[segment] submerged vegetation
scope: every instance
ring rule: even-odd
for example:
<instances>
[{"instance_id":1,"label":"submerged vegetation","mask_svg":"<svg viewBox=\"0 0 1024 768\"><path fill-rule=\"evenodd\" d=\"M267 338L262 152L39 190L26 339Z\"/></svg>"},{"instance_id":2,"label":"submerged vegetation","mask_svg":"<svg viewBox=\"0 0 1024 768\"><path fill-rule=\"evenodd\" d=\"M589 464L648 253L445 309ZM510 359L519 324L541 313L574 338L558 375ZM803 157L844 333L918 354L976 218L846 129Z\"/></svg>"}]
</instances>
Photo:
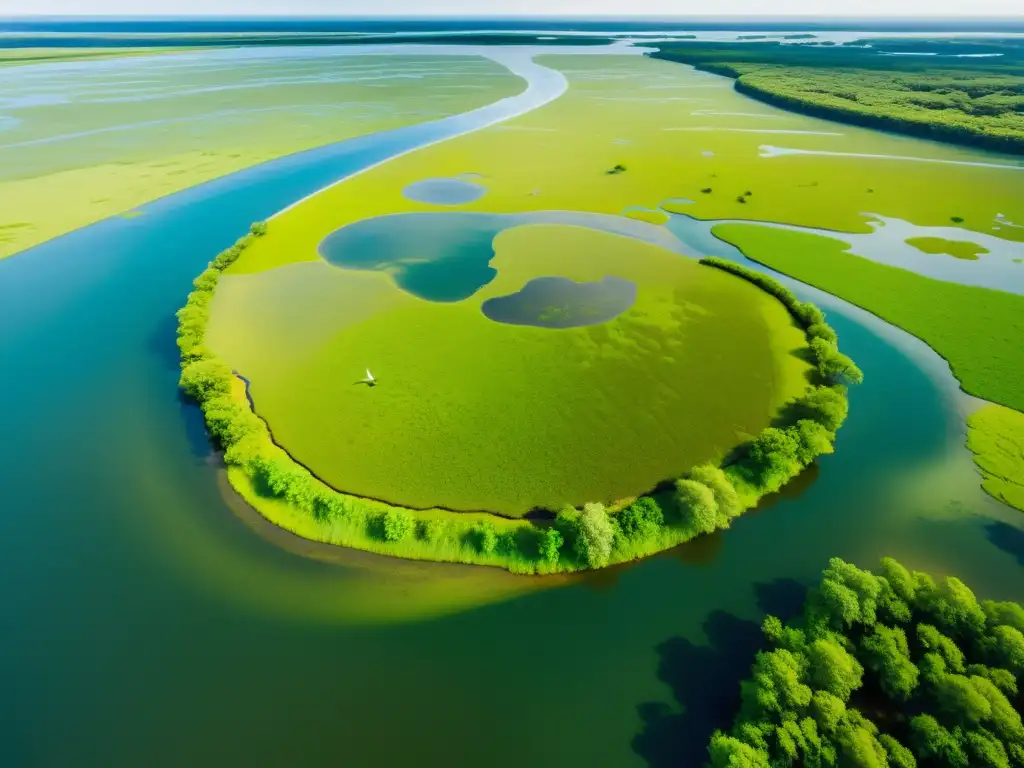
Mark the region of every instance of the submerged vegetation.
<instances>
[{"instance_id":1,"label":"submerged vegetation","mask_svg":"<svg viewBox=\"0 0 1024 768\"><path fill-rule=\"evenodd\" d=\"M997 405L986 405L967 418L968 433L967 447L972 451L983 478L982 486L987 493L1003 502L1024 511L1024 413Z\"/></svg>"},{"instance_id":2,"label":"submerged vegetation","mask_svg":"<svg viewBox=\"0 0 1024 768\"><path fill-rule=\"evenodd\" d=\"M738 92L780 107L812 115L880 129L1009 152L1024 153L1024 64L991 63L985 59L944 60L941 70L932 63L927 69L903 56L881 56L876 50L826 49L804 45L680 43L662 47L655 57L691 64L703 70L736 78L735 87Z\"/></svg>"},{"instance_id":3,"label":"submerged vegetation","mask_svg":"<svg viewBox=\"0 0 1024 768\"><path fill-rule=\"evenodd\" d=\"M937 584L928 574L909 571L893 559L884 559L878 575L833 557L823 574L820 584L809 592L801 618L785 624L773 615L765 619L762 632L770 647L756 654L749 679L741 684L741 707L730 733L715 732L708 747L711 768L781 768L800 766L866 768L1007 768L1024 766L1024 726L1021 719L1020 684L1024 666L1024 608L1013 602L979 601L965 584L952 576Z\"/></svg>"},{"instance_id":4,"label":"submerged vegetation","mask_svg":"<svg viewBox=\"0 0 1024 768\"><path fill-rule=\"evenodd\" d=\"M730 272L777 297L805 331L820 381L788 405L781 422L762 431L721 467L706 465L693 468L671 486L612 510L597 502L563 509L551 523L512 520L482 513L463 513L440 510L410 510L341 493L320 481L275 443L266 424L252 410L239 377L206 347L205 336L212 299L221 275L253 241L267 233L265 224L254 224L249 234L215 259L194 281L194 290L179 313L178 343L182 361L181 389L201 406L210 432L223 449L230 479L238 491L269 519L309 538L410 558L497 565L520 573L549 573L599 567L647 555L731 524L731 520L792 479L822 454L832 453L835 433L845 419L848 408L844 383L861 381L860 369L836 348L836 336L817 307L797 300L789 290L770 278L727 261L712 258L701 260L705 266Z\"/></svg>"}]
</instances>

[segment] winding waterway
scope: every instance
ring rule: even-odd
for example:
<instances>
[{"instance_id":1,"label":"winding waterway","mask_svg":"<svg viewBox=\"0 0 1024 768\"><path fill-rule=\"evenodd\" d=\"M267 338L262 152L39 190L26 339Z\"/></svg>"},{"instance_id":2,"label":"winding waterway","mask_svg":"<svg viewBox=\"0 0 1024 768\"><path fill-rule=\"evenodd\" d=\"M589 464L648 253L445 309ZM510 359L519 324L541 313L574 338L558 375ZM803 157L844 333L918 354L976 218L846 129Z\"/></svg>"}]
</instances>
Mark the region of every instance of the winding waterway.
<instances>
[{"instance_id":1,"label":"winding waterway","mask_svg":"<svg viewBox=\"0 0 1024 768\"><path fill-rule=\"evenodd\" d=\"M197 411L179 400L173 315L201 267L249 226L336 180L425 143L456 135L554 98L564 81L532 68L524 96L467 115L350 141L270 163L147 205L136 219L109 219L0 262L0 345L3 442L0 479L1 682L0 764L61 766L294 765L697 765L714 718L727 711L762 612L792 603L794 582L809 582L832 555L867 565L890 554L915 567L958 574L988 597L1024 599L1024 537L1020 516L982 494L964 440L964 414L970 406L940 359L918 342L860 311L798 285L800 295L820 301L867 378L851 395L851 417L839 435L836 454L726 532L632 566L561 582L526 580L497 571L399 562L300 542L264 523L227 494ZM739 255L677 218L669 225L693 251Z\"/></svg>"}]
</instances>

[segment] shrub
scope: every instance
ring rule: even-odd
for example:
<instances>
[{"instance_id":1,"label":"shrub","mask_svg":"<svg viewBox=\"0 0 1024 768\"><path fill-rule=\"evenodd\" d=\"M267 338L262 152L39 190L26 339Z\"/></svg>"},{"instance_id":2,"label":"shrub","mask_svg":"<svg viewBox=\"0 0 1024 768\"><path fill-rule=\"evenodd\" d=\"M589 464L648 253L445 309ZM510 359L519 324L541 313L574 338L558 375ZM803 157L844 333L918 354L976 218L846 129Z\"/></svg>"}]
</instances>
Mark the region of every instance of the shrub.
<instances>
[{"instance_id":1,"label":"shrub","mask_svg":"<svg viewBox=\"0 0 1024 768\"><path fill-rule=\"evenodd\" d=\"M628 539L636 541L652 538L658 531L664 523L664 516L661 508L653 498L645 496L638 499L620 512L618 516L619 527L623 535Z\"/></svg>"},{"instance_id":2,"label":"shrub","mask_svg":"<svg viewBox=\"0 0 1024 768\"><path fill-rule=\"evenodd\" d=\"M582 561L592 568L597 568L607 564L610 558L615 533L615 529L603 505L599 503L587 503L584 507L578 518L576 526L575 549Z\"/></svg>"},{"instance_id":3,"label":"shrub","mask_svg":"<svg viewBox=\"0 0 1024 768\"><path fill-rule=\"evenodd\" d=\"M836 383L844 380L854 383L861 383L863 379L863 373L849 357L838 350L834 344L819 337L811 338L809 346L817 362L817 369L822 378L831 383Z\"/></svg>"},{"instance_id":4,"label":"shrub","mask_svg":"<svg viewBox=\"0 0 1024 768\"><path fill-rule=\"evenodd\" d=\"M417 526L417 536L422 540L429 543L435 543L441 539L444 531L444 524L438 519L420 520Z\"/></svg>"},{"instance_id":5,"label":"shrub","mask_svg":"<svg viewBox=\"0 0 1024 768\"><path fill-rule=\"evenodd\" d=\"M833 434L827 430L818 422L806 419L800 419L794 427L798 439L797 458L802 465L808 465L821 455L834 453Z\"/></svg>"},{"instance_id":6,"label":"shrub","mask_svg":"<svg viewBox=\"0 0 1024 768\"><path fill-rule=\"evenodd\" d=\"M559 559L561 549L564 543L564 538L557 528L549 528L540 533L539 546L540 559L544 562L552 565L557 563Z\"/></svg>"},{"instance_id":7,"label":"shrub","mask_svg":"<svg viewBox=\"0 0 1024 768\"><path fill-rule=\"evenodd\" d=\"M683 528L690 536L711 532L716 529L718 521L718 507L711 489L698 481L689 479L676 480L673 500L679 514Z\"/></svg>"},{"instance_id":8,"label":"shrub","mask_svg":"<svg viewBox=\"0 0 1024 768\"><path fill-rule=\"evenodd\" d=\"M382 520L382 531L384 540L390 542L397 542L404 539L414 531L415 523L412 514L406 510L397 508L390 508L384 514Z\"/></svg>"},{"instance_id":9,"label":"shrub","mask_svg":"<svg viewBox=\"0 0 1024 768\"><path fill-rule=\"evenodd\" d=\"M721 469L709 464L699 466L692 469L689 474L689 478L706 486L711 489L718 509L719 521L719 527L724 526L728 520L737 516L743 511L743 505L733 484Z\"/></svg>"},{"instance_id":10,"label":"shrub","mask_svg":"<svg viewBox=\"0 0 1024 768\"><path fill-rule=\"evenodd\" d=\"M838 340L836 332L831 327L824 323L813 323L806 330L806 334L809 339L819 338L832 344L836 344Z\"/></svg>"},{"instance_id":11,"label":"shrub","mask_svg":"<svg viewBox=\"0 0 1024 768\"><path fill-rule=\"evenodd\" d=\"M474 530L477 549L483 554L488 555L495 553L498 543L498 534L493 524L489 522L480 522Z\"/></svg>"},{"instance_id":12,"label":"shrub","mask_svg":"<svg viewBox=\"0 0 1024 768\"><path fill-rule=\"evenodd\" d=\"M264 236L267 232L267 223L263 221L253 223L250 228L250 232L253 236L260 237Z\"/></svg>"},{"instance_id":13,"label":"shrub","mask_svg":"<svg viewBox=\"0 0 1024 768\"><path fill-rule=\"evenodd\" d=\"M845 420L848 413L848 400L843 392L832 387L823 386L810 389L805 395L793 401L792 410L797 418L809 419L817 422L830 432L836 432Z\"/></svg>"},{"instance_id":14,"label":"shrub","mask_svg":"<svg viewBox=\"0 0 1024 768\"><path fill-rule=\"evenodd\" d=\"M224 395L230 393L232 373L231 369L224 363L218 360L208 359L189 363L183 368L179 384L186 394L200 403L216 395Z\"/></svg>"}]
</instances>

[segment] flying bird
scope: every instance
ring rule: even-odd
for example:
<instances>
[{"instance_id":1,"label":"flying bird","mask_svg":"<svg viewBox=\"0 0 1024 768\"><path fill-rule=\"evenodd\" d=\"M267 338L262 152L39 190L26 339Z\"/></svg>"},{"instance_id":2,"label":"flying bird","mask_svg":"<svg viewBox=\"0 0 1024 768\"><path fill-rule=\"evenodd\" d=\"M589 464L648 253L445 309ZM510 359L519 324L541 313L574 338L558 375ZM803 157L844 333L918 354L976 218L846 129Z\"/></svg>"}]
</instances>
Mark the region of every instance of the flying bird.
<instances>
[{"instance_id":1,"label":"flying bird","mask_svg":"<svg viewBox=\"0 0 1024 768\"><path fill-rule=\"evenodd\" d=\"M358 383L364 383L371 387L376 386L376 379L367 367L365 378Z\"/></svg>"}]
</instances>

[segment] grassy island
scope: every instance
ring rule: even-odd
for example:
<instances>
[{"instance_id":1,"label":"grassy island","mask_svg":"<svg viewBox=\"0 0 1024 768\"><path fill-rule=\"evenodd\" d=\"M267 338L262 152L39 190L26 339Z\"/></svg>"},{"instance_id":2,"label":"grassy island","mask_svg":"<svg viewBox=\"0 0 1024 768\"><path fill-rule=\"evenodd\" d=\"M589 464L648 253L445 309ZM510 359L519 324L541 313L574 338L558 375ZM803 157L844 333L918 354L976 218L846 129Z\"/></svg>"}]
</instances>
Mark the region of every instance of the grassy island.
<instances>
[{"instance_id":1,"label":"grassy island","mask_svg":"<svg viewBox=\"0 0 1024 768\"><path fill-rule=\"evenodd\" d=\"M801 618L785 624L773 615L764 620L763 632L770 648L757 653L749 679L741 684L739 712L730 733L715 732L708 747L711 768L779 768L791 766L847 766L854 768L1007 768L1024 766L1024 735L1019 688L1024 670L1024 608L1013 602L979 601L966 584L951 576L938 583L927 574L910 571L892 559L884 559L877 574L833 558L818 585L809 592Z\"/></svg>"},{"instance_id":2,"label":"grassy island","mask_svg":"<svg viewBox=\"0 0 1024 768\"><path fill-rule=\"evenodd\" d=\"M797 475L818 456L832 452L834 436L847 415L846 383L861 381L861 371L836 347L836 335L815 306L801 302L777 281L726 261L706 258L696 269L727 273L730 279L741 279L777 299L803 331L807 345L803 353L812 365L812 386L788 403L776 422L734 449L717 464L696 465L648 494L610 506L598 502L560 508L550 519L523 521L490 514L432 509L414 510L339 492L314 476L276 443L266 423L254 413L243 382L230 366L212 352L206 340L211 306L222 272L268 231L265 224L254 224L251 233L215 259L199 277L185 307L179 311L178 342L182 358L181 388L202 407L210 433L223 449L230 480L239 493L271 521L309 538L409 558L495 565L520 573L550 573L595 568L644 556L729 525L731 520Z\"/></svg>"}]
</instances>

